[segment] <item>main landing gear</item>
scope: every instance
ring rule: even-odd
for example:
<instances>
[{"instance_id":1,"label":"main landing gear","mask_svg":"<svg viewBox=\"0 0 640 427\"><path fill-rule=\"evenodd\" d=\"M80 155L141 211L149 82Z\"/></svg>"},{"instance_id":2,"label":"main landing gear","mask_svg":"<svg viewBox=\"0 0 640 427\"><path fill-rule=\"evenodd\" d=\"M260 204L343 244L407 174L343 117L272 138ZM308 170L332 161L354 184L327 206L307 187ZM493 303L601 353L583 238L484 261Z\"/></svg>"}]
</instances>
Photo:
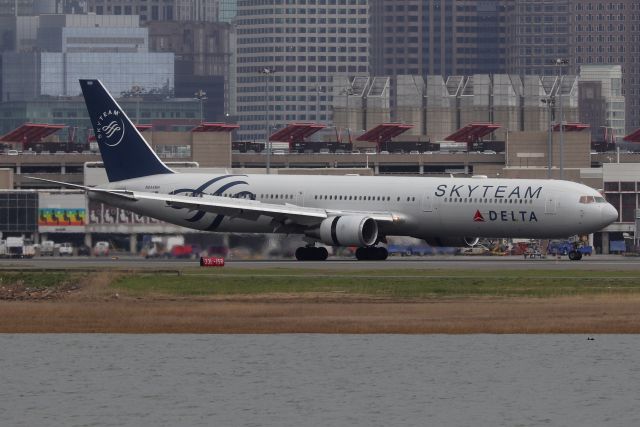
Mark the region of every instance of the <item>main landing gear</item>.
<instances>
[{"instance_id":1,"label":"main landing gear","mask_svg":"<svg viewBox=\"0 0 640 427\"><path fill-rule=\"evenodd\" d=\"M361 247L356 250L356 258L361 261L379 261L386 260L388 256L388 252L386 248L382 247Z\"/></svg>"},{"instance_id":2,"label":"main landing gear","mask_svg":"<svg viewBox=\"0 0 640 427\"><path fill-rule=\"evenodd\" d=\"M325 261L328 257L328 253L327 249L323 247L318 247L309 246L305 247L300 247L296 249L295 255L296 259L300 261Z\"/></svg>"},{"instance_id":3,"label":"main landing gear","mask_svg":"<svg viewBox=\"0 0 640 427\"><path fill-rule=\"evenodd\" d=\"M325 261L328 257L328 252L326 248L320 247L307 246L296 248L295 256L298 261ZM382 261L387 259L388 255L387 249L383 247L361 247L356 250L355 254L358 261Z\"/></svg>"}]
</instances>

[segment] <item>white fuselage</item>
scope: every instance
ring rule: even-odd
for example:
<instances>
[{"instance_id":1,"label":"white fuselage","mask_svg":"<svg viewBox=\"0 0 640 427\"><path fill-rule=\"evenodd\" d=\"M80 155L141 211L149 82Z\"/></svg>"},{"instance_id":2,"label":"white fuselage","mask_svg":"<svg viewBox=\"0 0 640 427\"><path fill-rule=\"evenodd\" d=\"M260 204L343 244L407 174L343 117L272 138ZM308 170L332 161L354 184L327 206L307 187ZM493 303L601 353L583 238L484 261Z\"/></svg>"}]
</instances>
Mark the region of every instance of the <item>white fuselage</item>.
<instances>
[{"instance_id":1,"label":"white fuselage","mask_svg":"<svg viewBox=\"0 0 640 427\"><path fill-rule=\"evenodd\" d=\"M111 183L108 188L116 189L190 196L197 192L203 197L210 195L251 198L269 204L292 205L342 211L392 213L398 220L379 224L382 235L427 238L443 236L450 237L475 237L554 238L595 232L612 222L617 216L616 210L602 199L600 194L587 186L566 181L544 180L461 178L259 175L222 175L214 176L196 173L157 175ZM297 232L286 227L276 227L270 217L262 216L255 221L173 207L159 201L128 201L110 197L106 198L94 196L96 199L175 224L200 230L247 233ZM581 196L597 197L600 202L580 203Z\"/></svg>"}]
</instances>

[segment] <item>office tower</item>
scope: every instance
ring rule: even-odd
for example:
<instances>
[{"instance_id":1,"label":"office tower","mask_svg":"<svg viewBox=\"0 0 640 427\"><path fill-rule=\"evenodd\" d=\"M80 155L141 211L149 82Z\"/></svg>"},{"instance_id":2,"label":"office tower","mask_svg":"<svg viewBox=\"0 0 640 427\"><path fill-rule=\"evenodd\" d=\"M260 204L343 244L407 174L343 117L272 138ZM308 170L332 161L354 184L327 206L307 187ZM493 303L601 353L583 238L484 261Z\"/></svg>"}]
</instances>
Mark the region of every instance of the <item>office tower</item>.
<instances>
[{"instance_id":1,"label":"office tower","mask_svg":"<svg viewBox=\"0 0 640 427\"><path fill-rule=\"evenodd\" d=\"M260 2L239 0L236 20L237 42L237 109L238 121L242 126L238 136L249 140L265 138L267 125L270 131L295 121L314 121L327 122L331 120L331 96L334 80L350 76L367 75L369 60L369 8L366 0L327 1L323 0L288 0L285 5L281 0L265 0Z\"/></svg>"},{"instance_id":2,"label":"office tower","mask_svg":"<svg viewBox=\"0 0 640 427\"><path fill-rule=\"evenodd\" d=\"M140 16L141 22L154 21L169 21L173 20L182 21L199 21L214 22L219 21L222 13L226 21L230 20L234 9L235 1L225 0L156 0L152 1L144 0L87 0L87 7L89 12L108 15L128 15L135 14Z\"/></svg>"},{"instance_id":3,"label":"office tower","mask_svg":"<svg viewBox=\"0 0 640 427\"><path fill-rule=\"evenodd\" d=\"M547 76L561 74L565 75L575 70L574 66L575 62L571 50L571 31L570 20L572 0L512 0L507 12L506 62L507 72L511 74ZM568 64L555 65L557 58L568 59Z\"/></svg>"},{"instance_id":4,"label":"office tower","mask_svg":"<svg viewBox=\"0 0 640 427\"><path fill-rule=\"evenodd\" d=\"M482 1L458 0L371 0L371 24L372 44L371 67L374 75L400 75L404 74L417 75L469 75L477 73L497 73L504 72L505 34L505 11L507 2L503 0Z\"/></svg>"},{"instance_id":5,"label":"office tower","mask_svg":"<svg viewBox=\"0 0 640 427\"><path fill-rule=\"evenodd\" d=\"M619 65L621 70L621 80L615 79L616 84L621 84L621 88L616 88L626 99L626 123L626 132L630 133L640 127L640 48L640 4L635 0L627 0L615 2L603 1L584 1L572 0L572 20L571 27L574 38L574 54L577 71L582 73L581 68L592 69L594 65L598 69L602 70Z\"/></svg>"},{"instance_id":6,"label":"office tower","mask_svg":"<svg viewBox=\"0 0 640 427\"><path fill-rule=\"evenodd\" d=\"M622 94L622 73L620 65L601 65L580 65L580 117L587 124L591 125L592 134L599 135L601 140L605 140L604 135L609 135L618 142L626 135L625 120L625 98Z\"/></svg>"},{"instance_id":7,"label":"office tower","mask_svg":"<svg viewBox=\"0 0 640 427\"><path fill-rule=\"evenodd\" d=\"M168 95L172 94L174 83L174 54L148 52L148 29L139 27L137 16L61 15L43 15L33 24L37 25L33 49L27 52L2 52L2 101L29 100L43 95L54 96L75 96L81 94L77 79L90 77L101 79L115 97L135 86L145 90Z\"/></svg>"},{"instance_id":8,"label":"office tower","mask_svg":"<svg viewBox=\"0 0 640 427\"><path fill-rule=\"evenodd\" d=\"M142 23L155 20L172 20L176 19L177 13L177 0L158 0L151 2L144 0L87 0L87 11L99 15L139 15Z\"/></svg>"},{"instance_id":9,"label":"office tower","mask_svg":"<svg viewBox=\"0 0 640 427\"><path fill-rule=\"evenodd\" d=\"M217 0L217 16L218 16L217 20L221 22L231 22L235 18L237 11L237 0Z\"/></svg>"}]
</instances>

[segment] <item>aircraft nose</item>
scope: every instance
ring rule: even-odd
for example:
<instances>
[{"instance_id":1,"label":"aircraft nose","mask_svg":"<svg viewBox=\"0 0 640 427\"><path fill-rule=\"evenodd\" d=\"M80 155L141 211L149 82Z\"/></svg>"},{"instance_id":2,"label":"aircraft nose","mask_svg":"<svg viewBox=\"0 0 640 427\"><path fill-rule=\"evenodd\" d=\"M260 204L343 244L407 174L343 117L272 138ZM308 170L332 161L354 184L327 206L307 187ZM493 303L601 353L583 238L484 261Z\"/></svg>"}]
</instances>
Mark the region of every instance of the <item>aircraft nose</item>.
<instances>
[{"instance_id":1,"label":"aircraft nose","mask_svg":"<svg viewBox=\"0 0 640 427\"><path fill-rule=\"evenodd\" d=\"M618 211L610 204L608 204L602 208L602 218L603 222L607 224L607 225L617 220L618 218Z\"/></svg>"}]
</instances>

